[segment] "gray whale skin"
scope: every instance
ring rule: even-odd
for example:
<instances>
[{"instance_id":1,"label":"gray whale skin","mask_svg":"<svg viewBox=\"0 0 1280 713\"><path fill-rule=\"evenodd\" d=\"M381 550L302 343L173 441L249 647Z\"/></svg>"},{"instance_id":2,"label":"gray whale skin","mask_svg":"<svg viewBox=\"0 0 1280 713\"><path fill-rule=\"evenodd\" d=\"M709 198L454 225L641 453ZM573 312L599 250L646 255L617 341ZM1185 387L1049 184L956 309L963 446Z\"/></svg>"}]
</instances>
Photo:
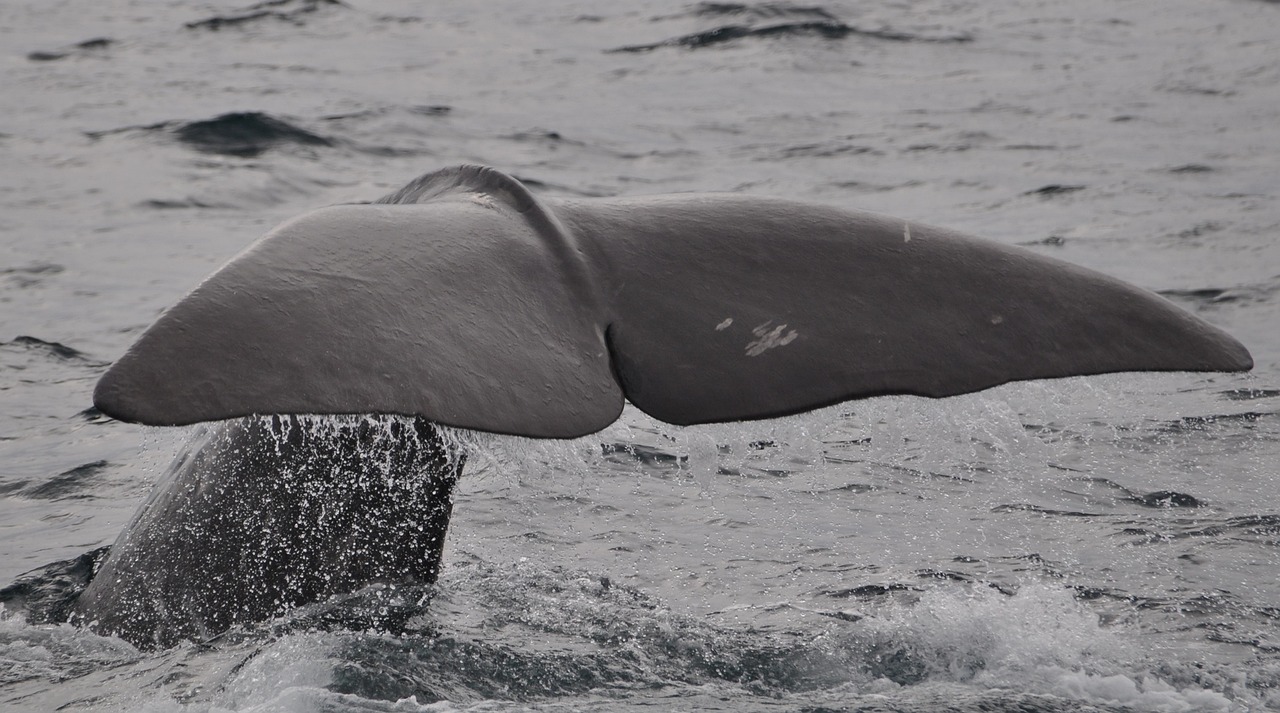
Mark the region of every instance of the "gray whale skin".
<instances>
[{"instance_id":1,"label":"gray whale skin","mask_svg":"<svg viewBox=\"0 0 1280 713\"><path fill-rule=\"evenodd\" d=\"M777 417L857 398L893 394L945 397L1019 380L1126 371L1240 371L1252 368L1250 353L1230 336L1151 293L1089 270L1027 251L900 219L792 201L733 194L686 194L627 198L540 199L513 177L487 167L459 166L428 174L375 203L326 207L286 222L250 246L158 319L99 381L95 406L117 419L159 426L209 422L135 517L75 605L76 619L143 645L163 646L276 616L293 607L378 582L434 581L463 455L447 447L437 425L532 437L572 438L598 431L617 419L625 400L662 421L684 424ZM299 417L306 414L361 415L326 421Z\"/></svg>"}]
</instances>

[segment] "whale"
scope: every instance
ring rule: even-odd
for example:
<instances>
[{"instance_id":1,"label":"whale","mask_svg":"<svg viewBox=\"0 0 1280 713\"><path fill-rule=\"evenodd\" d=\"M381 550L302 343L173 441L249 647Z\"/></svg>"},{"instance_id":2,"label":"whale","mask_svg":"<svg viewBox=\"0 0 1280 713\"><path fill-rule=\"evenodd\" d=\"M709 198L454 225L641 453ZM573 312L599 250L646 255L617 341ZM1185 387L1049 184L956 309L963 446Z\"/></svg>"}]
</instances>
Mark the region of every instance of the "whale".
<instances>
[{"instance_id":1,"label":"whale","mask_svg":"<svg viewBox=\"0 0 1280 713\"><path fill-rule=\"evenodd\" d=\"M1131 371L1246 371L1253 359L1238 340L1159 296L1106 275L1038 253L909 220L838 207L740 194L685 194L581 199L536 197L521 181L494 168L466 165L430 172L378 201L321 208L285 222L245 249L159 317L99 379L94 406L120 421L159 426L200 425L73 606L75 621L148 647L208 639L371 584L432 583L440 568L454 487L467 461L450 428L536 438L577 438L601 430L618 418L626 403L674 426L780 417L855 399L900 394L942 398L1016 381Z\"/></svg>"}]
</instances>

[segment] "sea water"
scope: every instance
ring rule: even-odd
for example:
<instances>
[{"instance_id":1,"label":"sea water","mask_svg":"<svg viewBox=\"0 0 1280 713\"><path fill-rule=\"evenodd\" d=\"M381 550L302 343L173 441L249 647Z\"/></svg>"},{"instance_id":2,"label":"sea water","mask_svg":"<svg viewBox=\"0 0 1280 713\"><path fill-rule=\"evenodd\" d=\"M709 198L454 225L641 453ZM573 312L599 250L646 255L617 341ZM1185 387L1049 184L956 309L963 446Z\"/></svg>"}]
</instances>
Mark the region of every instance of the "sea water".
<instances>
[{"instance_id":1,"label":"sea water","mask_svg":"<svg viewBox=\"0 0 1280 713\"><path fill-rule=\"evenodd\" d=\"M377 198L423 172L464 161L496 165L549 197L717 190L798 198L945 225L1076 262L1153 289L1243 340L1258 361L1252 375L1121 375L1018 384L942 401L897 396L847 404L790 419L677 429L630 410L604 433L563 443L464 434L471 460L458 488L444 571L436 588L372 587L215 640L153 653L9 606L0 613L0 709L193 711L710 710L1257 710L1280 707L1280 501L1275 493L1280 452L1280 39L1280 5L1262 0L737 3L633 2L239 2L11 0L0 13L0 582L108 546L184 442L185 432L117 424L89 408L93 382L160 311L276 222L317 206Z\"/></svg>"}]
</instances>

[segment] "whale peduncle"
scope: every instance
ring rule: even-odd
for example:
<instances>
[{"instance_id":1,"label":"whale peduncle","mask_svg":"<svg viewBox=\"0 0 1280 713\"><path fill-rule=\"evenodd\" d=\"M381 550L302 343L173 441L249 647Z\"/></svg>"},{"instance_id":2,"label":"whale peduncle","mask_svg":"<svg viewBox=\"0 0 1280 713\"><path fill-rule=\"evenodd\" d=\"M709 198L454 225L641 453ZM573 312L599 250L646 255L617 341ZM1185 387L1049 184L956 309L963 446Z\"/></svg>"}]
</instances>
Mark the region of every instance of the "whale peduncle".
<instances>
[{"instance_id":1,"label":"whale peduncle","mask_svg":"<svg viewBox=\"0 0 1280 713\"><path fill-rule=\"evenodd\" d=\"M73 618L142 646L168 646L185 639L205 640L233 627L273 618L295 607L359 589L375 582L431 584L437 575L452 507L451 492L466 459L431 423L421 419L390 417L315 418L274 416L244 418L202 426L112 548L111 553L75 605Z\"/></svg>"}]
</instances>

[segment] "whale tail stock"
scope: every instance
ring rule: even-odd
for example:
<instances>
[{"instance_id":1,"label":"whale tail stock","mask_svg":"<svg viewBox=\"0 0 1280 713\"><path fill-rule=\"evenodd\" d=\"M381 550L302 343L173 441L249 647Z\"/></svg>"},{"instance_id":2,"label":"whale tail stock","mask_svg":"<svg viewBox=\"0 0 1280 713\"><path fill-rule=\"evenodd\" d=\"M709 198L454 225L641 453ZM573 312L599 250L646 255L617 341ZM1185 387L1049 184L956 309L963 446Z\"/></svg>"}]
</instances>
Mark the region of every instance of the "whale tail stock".
<instances>
[{"instance_id":1,"label":"whale tail stock","mask_svg":"<svg viewBox=\"0 0 1280 713\"><path fill-rule=\"evenodd\" d=\"M461 428L537 437L575 437L598 431L618 417L625 399L660 420L685 424L782 416L850 399L893 393L945 397L1017 380L1140 370L1241 371L1253 366L1247 350L1232 337L1152 294L1096 272L1026 251L899 219L789 201L732 194L699 194L580 200L537 199L517 180L490 168L464 166L427 174L378 203L336 206L307 213L276 228L214 274L152 325L98 383L94 402L104 413L126 421L169 426L255 414L402 413Z\"/></svg>"}]
</instances>

